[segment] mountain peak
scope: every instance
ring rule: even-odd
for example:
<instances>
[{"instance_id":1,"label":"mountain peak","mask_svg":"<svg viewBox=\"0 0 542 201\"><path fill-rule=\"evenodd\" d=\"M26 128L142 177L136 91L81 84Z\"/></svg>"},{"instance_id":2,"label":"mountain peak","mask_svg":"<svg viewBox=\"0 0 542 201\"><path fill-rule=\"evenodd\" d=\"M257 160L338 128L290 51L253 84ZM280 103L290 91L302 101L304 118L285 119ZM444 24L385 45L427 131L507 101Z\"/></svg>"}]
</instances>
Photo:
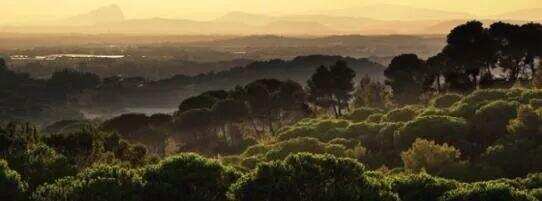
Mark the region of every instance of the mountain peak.
<instances>
[{"instance_id":1,"label":"mountain peak","mask_svg":"<svg viewBox=\"0 0 542 201\"><path fill-rule=\"evenodd\" d=\"M76 25L88 25L107 24L112 23L121 22L125 20L124 14L121 8L116 4L112 4L110 5L101 7L92 11L72 17L67 20L69 24Z\"/></svg>"}]
</instances>

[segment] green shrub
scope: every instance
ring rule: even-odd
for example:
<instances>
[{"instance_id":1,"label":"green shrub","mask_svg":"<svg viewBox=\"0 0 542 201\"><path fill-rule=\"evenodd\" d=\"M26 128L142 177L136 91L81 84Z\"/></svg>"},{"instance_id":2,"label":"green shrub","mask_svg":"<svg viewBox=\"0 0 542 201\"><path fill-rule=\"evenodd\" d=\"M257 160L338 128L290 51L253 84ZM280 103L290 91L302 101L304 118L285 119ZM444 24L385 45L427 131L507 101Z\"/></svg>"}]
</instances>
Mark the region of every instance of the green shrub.
<instances>
[{"instance_id":1,"label":"green shrub","mask_svg":"<svg viewBox=\"0 0 542 201\"><path fill-rule=\"evenodd\" d=\"M46 184L39 187L33 195L33 199L36 201L93 201L97 200L102 201L116 201L120 200L127 201L140 201L143 186L143 182L140 176L132 170L121 168L117 166L107 166L103 165L88 169L80 173L75 177L68 177L58 180L51 184Z\"/></svg>"},{"instance_id":2,"label":"green shrub","mask_svg":"<svg viewBox=\"0 0 542 201\"><path fill-rule=\"evenodd\" d=\"M430 105L437 108L446 108L450 107L454 104L460 101L463 97L462 95L458 94L444 94L435 98L430 101Z\"/></svg>"},{"instance_id":3,"label":"green shrub","mask_svg":"<svg viewBox=\"0 0 542 201\"><path fill-rule=\"evenodd\" d=\"M461 176L456 174L463 172L467 164L459 158L461 154L459 150L452 146L448 146L447 144L439 145L432 141L418 139L413 143L411 148L401 154L405 169L414 172L426 171L432 175L441 176L449 176L447 177L456 176L454 177Z\"/></svg>"},{"instance_id":4,"label":"green shrub","mask_svg":"<svg viewBox=\"0 0 542 201\"><path fill-rule=\"evenodd\" d=\"M467 96L461 100L462 103L466 103L468 104L475 105L487 102L499 100L507 100L509 99L509 95L507 90L499 89L487 89L483 90L479 90L475 91Z\"/></svg>"},{"instance_id":5,"label":"green shrub","mask_svg":"<svg viewBox=\"0 0 542 201\"><path fill-rule=\"evenodd\" d=\"M538 113L529 106L519 106L517 114L517 118L510 121L507 127L508 133L515 135L519 137L535 137L539 135L542 131L540 126L542 122L542 118L540 117Z\"/></svg>"},{"instance_id":6,"label":"green shrub","mask_svg":"<svg viewBox=\"0 0 542 201\"><path fill-rule=\"evenodd\" d=\"M46 182L52 182L57 179L67 176L73 176L76 174L77 170L69 161L66 157L58 153L51 148L45 145L36 145L28 150L16 160L11 163L13 163L12 167L20 172L21 176L27 181L32 189Z\"/></svg>"},{"instance_id":7,"label":"green shrub","mask_svg":"<svg viewBox=\"0 0 542 201\"><path fill-rule=\"evenodd\" d=\"M437 108L430 107L422 111L418 116L418 117L429 116L447 116L449 112L445 110Z\"/></svg>"},{"instance_id":8,"label":"green shrub","mask_svg":"<svg viewBox=\"0 0 542 201\"><path fill-rule=\"evenodd\" d=\"M143 171L143 178L146 183L143 194L144 200L151 201L189 200L194 201L227 201L226 192L230 185L241 175L232 168L224 166L216 161L210 160L194 154L180 154L162 160L159 164L147 167Z\"/></svg>"},{"instance_id":9,"label":"green shrub","mask_svg":"<svg viewBox=\"0 0 542 201\"><path fill-rule=\"evenodd\" d=\"M351 159L338 158L328 155L299 154L290 156L285 160L262 164L257 167L255 171L245 176L232 186L230 193L231 198L237 201L244 201L265 200L269 201L302 200L317 200L321 201L352 200L393 201L399 199L391 191L390 186L385 183L382 179L375 179L364 174L365 170L363 165Z\"/></svg>"},{"instance_id":10,"label":"green shrub","mask_svg":"<svg viewBox=\"0 0 542 201\"><path fill-rule=\"evenodd\" d=\"M481 162L484 167L490 167L497 170L495 177L506 177L511 178L524 176L530 173L538 172L542 172L542 150L542 142L535 140L526 139L524 140L517 140L503 144L499 144L488 147L481 156Z\"/></svg>"},{"instance_id":11,"label":"green shrub","mask_svg":"<svg viewBox=\"0 0 542 201\"><path fill-rule=\"evenodd\" d=\"M434 201L436 200L447 192L456 188L459 186L459 183L454 181L435 177L425 173L419 174L403 174L392 177L391 179L393 191L398 194L402 201Z\"/></svg>"},{"instance_id":12,"label":"green shrub","mask_svg":"<svg viewBox=\"0 0 542 201\"><path fill-rule=\"evenodd\" d=\"M26 198L26 193L27 187L26 183L22 180L20 175L15 171L11 170L8 166L7 162L3 160L0 160L0 196L0 200L12 201L25 200Z\"/></svg>"},{"instance_id":13,"label":"green shrub","mask_svg":"<svg viewBox=\"0 0 542 201\"><path fill-rule=\"evenodd\" d=\"M412 120L419 114L420 110L420 108L415 106L406 106L406 107L395 109L387 113L382 119L383 122L406 122Z\"/></svg>"},{"instance_id":14,"label":"green shrub","mask_svg":"<svg viewBox=\"0 0 542 201\"><path fill-rule=\"evenodd\" d=\"M347 133L345 137L348 138L362 139L362 140L370 136L375 136L379 133L380 129L386 124L367 123L365 122L362 122L358 123L352 124L347 128L346 133Z\"/></svg>"},{"instance_id":15,"label":"green shrub","mask_svg":"<svg viewBox=\"0 0 542 201\"><path fill-rule=\"evenodd\" d=\"M539 189L534 189L530 191L531 196L532 196L539 200L542 200L542 188L537 188Z\"/></svg>"},{"instance_id":16,"label":"green shrub","mask_svg":"<svg viewBox=\"0 0 542 201\"><path fill-rule=\"evenodd\" d=\"M359 144L360 142L356 140L351 140L343 138L336 138L328 142L330 144L335 144L342 145L347 148L353 148Z\"/></svg>"},{"instance_id":17,"label":"green shrub","mask_svg":"<svg viewBox=\"0 0 542 201\"><path fill-rule=\"evenodd\" d=\"M299 122L292 126L287 127L280 132L278 137L279 141L284 141L296 138L303 137L311 137L319 139L323 141L327 141L331 140L335 138L344 138L346 128L350 125L350 122L345 120L329 119L310 119Z\"/></svg>"},{"instance_id":18,"label":"green shrub","mask_svg":"<svg viewBox=\"0 0 542 201\"><path fill-rule=\"evenodd\" d=\"M250 148L242 155L247 158L254 157L258 157L260 161L264 161L281 160L292 154L300 153L304 152L316 154L330 154L339 157L356 157L360 155L352 155L355 151L358 145L358 142L341 138L335 139L327 143L322 142L315 138L302 137L263 146L257 145L258 147Z\"/></svg>"},{"instance_id":19,"label":"green shrub","mask_svg":"<svg viewBox=\"0 0 542 201\"><path fill-rule=\"evenodd\" d=\"M500 183L488 182L484 182L465 186L451 191L447 193L438 200L441 201L537 201L537 199L530 195L526 192L518 190L505 184Z\"/></svg>"},{"instance_id":20,"label":"green shrub","mask_svg":"<svg viewBox=\"0 0 542 201\"><path fill-rule=\"evenodd\" d=\"M500 138L507 134L506 128L510 120L516 118L519 105L519 102L496 101L488 104L484 106L477 110L471 122L473 130L472 135L470 139L484 146L490 145Z\"/></svg>"},{"instance_id":21,"label":"green shrub","mask_svg":"<svg viewBox=\"0 0 542 201\"><path fill-rule=\"evenodd\" d=\"M522 179L521 183L522 183L525 188L530 189L537 189L542 188L542 173L532 173L534 174L529 174L526 178Z\"/></svg>"},{"instance_id":22,"label":"green shrub","mask_svg":"<svg viewBox=\"0 0 542 201\"><path fill-rule=\"evenodd\" d=\"M396 142L399 148L403 150L411 145L417 138L421 138L431 140L441 144L446 143L453 145L458 145L465 138L468 133L468 127L467 123L464 119L446 116L427 116L423 117L419 117L412 121L405 124L403 128L401 128L396 137Z\"/></svg>"},{"instance_id":23,"label":"green shrub","mask_svg":"<svg viewBox=\"0 0 542 201\"><path fill-rule=\"evenodd\" d=\"M528 104L533 100L542 99L542 90L524 90L520 95L518 102L519 101L524 104Z\"/></svg>"},{"instance_id":24,"label":"green shrub","mask_svg":"<svg viewBox=\"0 0 542 201\"><path fill-rule=\"evenodd\" d=\"M537 109L541 108L542 106L542 99L531 99L529 102L529 104L532 108Z\"/></svg>"},{"instance_id":25,"label":"green shrub","mask_svg":"<svg viewBox=\"0 0 542 201\"><path fill-rule=\"evenodd\" d=\"M368 117L367 116L366 122L369 123L377 123L381 122L382 118L383 120L384 114L380 113L376 113L374 114L373 114Z\"/></svg>"},{"instance_id":26,"label":"green shrub","mask_svg":"<svg viewBox=\"0 0 542 201\"><path fill-rule=\"evenodd\" d=\"M349 120L353 122L360 122L364 121L370 116L377 113L381 113L382 111L382 110L375 108L362 107L356 109L349 114L345 116L345 119Z\"/></svg>"}]
</instances>

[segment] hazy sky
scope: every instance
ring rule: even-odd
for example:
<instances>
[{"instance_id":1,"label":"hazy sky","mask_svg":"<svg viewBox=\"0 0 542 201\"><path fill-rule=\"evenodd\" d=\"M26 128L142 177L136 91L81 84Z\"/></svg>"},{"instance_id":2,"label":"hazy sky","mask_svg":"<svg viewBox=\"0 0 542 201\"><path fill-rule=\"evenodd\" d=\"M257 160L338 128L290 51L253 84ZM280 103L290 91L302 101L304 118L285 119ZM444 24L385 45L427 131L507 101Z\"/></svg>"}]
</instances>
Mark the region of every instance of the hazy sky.
<instances>
[{"instance_id":1,"label":"hazy sky","mask_svg":"<svg viewBox=\"0 0 542 201\"><path fill-rule=\"evenodd\" d=\"M128 18L168 17L198 19L208 19L232 11L241 11L266 14L289 14L296 13L300 14L314 11L338 9L381 3L405 5L421 8L427 8L451 11L467 12L479 16L488 16L520 9L542 7L542 0L0 0L1 9L0 22L22 22L40 19L60 18L86 12L99 7L117 3L124 11Z\"/></svg>"}]
</instances>

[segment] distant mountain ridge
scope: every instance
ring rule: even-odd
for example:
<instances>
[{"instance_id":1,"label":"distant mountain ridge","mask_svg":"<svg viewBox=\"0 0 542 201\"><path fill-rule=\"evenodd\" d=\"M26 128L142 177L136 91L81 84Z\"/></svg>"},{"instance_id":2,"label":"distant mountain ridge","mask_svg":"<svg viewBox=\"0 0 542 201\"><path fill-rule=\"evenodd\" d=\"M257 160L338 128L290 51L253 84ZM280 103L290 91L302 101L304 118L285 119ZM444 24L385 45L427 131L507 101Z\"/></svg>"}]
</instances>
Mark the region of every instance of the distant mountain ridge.
<instances>
[{"instance_id":1,"label":"distant mountain ridge","mask_svg":"<svg viewBox=\"0 0 542 201\"><path fill-rule=\"evenodd\" d=\"M333 10L323 11L323 14L327 15L338 16L345 16L367 18L373 19L394 21L397 20L407 20L411 21L416 20L439 20L462 19L466 19L473 18L474 15L468 13L462 12L456 12L437 10L435 9L419 8L409 6L389 4L374 4L360 7L355 7L344 9Z\"/></svg>"},{"instance_id":2,"label":"distant mountain ridge","mask_svg":"<svg viewBox=\"0 0 542 201\"><path fill-rule=\"evenodd\" d=\"M517 11L490 17L477 17L468 13L444 11L389 4L376 4L363 7L324 11L312 14L272 16L240 12L231 12L213 20L201 21L182 19L153 18L141 19L126 19L120 7L116 5L107 6L79 15L69 18L57 23L53 26L48 25L28 27L19 27L7 26L2 29L8 32L37 33L41 32L48 33L117 33L140 34L209 34L232 35L259 35L263 34L286 35L315 35L358 34L372 35L393 34L445 34L455 25L463 23L469 20L482 18L491 21L505 20L520 23L532 21L542 21L542 8Z\"/></svg>"},{"instance_id":3,"label":"distant mountain ridge","mask_svg":"<svg viewBox=\"0 0 542 201\"><path fill-rule=\"evenodd\" d=\"M118 5L112 4L112 5L101 7L97 9L91 11L87 13L71 17L62 21L69 25L87 25L85 26L94 25L105 24L122 22L126 19L122 10Z\"/></svg>"}]
</instances>

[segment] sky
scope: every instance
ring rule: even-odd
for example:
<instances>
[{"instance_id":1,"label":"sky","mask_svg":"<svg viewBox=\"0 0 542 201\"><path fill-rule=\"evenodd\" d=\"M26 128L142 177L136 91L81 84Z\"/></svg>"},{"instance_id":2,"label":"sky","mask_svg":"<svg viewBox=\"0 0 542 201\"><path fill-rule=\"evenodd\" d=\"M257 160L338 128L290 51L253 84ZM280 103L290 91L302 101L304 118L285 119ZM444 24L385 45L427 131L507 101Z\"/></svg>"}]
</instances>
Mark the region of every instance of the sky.
<instances>
[{"instance_id":1,"label":"sky","mask_svg":"<svg viewBox=\"0 0 542 201\"><path fill-rule=\"evenodd\" d=\"M0 4L2 8L0 22L25 22L40 19L46 19L61 18L87 12L102 6L117 4L123 9L127 18L140 18L159 17L182 18L202 20L211 19L232 11L240 11L261 14L279 15L284 14L302 14L310 12L349 8L374 4L389 4L406 5L419 8L425 8L459 12L465 12L480 16L489 16L521 9L537 7L542 7L542 0L0 0Z\"/></svg>"}]
</instances>

